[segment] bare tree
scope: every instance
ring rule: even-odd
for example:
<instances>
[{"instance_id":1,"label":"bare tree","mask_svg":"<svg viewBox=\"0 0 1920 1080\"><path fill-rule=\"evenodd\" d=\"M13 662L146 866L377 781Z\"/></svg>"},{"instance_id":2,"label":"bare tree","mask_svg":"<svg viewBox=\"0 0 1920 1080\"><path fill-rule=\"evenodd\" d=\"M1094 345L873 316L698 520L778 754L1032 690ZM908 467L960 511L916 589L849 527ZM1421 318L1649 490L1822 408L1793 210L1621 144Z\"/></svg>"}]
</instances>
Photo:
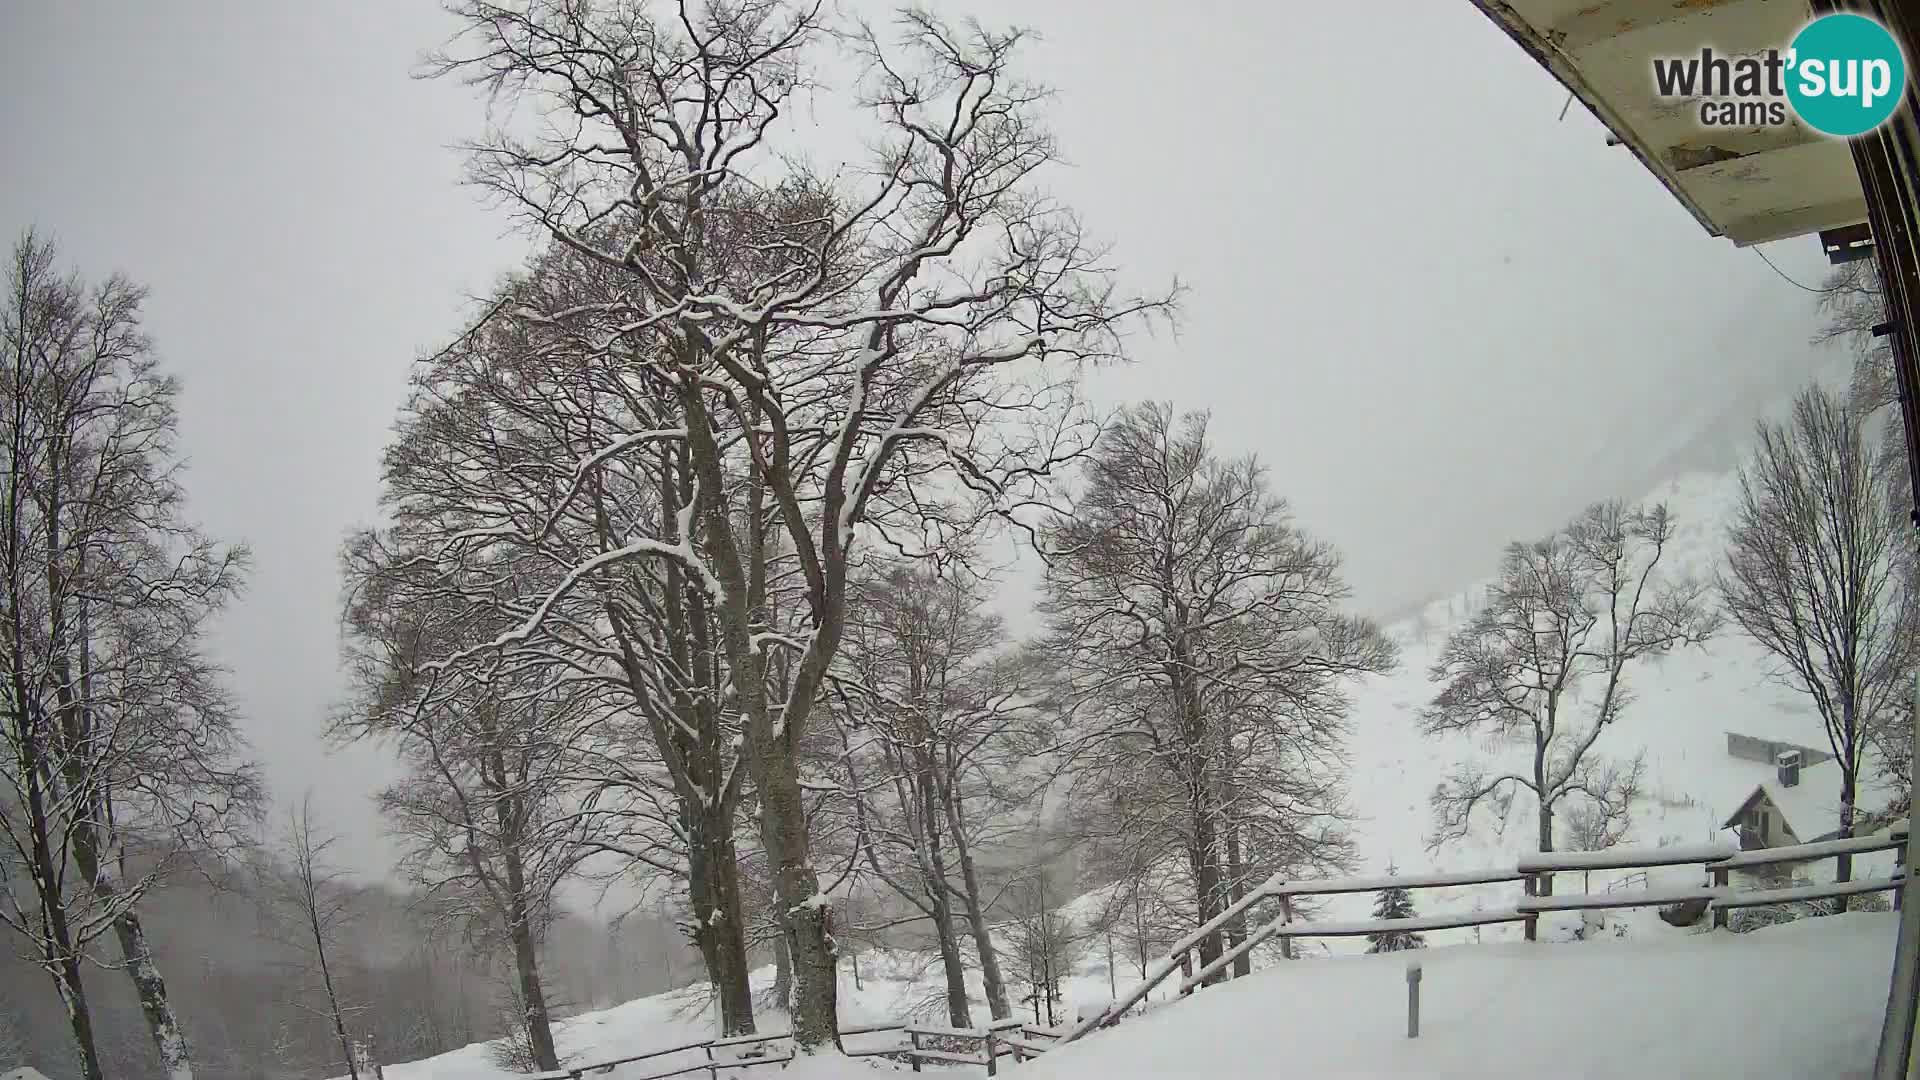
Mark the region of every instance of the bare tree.
<instances>
[{"instance_id":1,"label":"bare tree","mask_svg":"<svg viewBox=\"0 0 1920 1080\"><path fill-rule=\"evenodd\" d=\"M1855 351L1849 399L1869 434L1878 426L1877 451L1887 460L1876 471L1885 487L1889 507L1897 518L1916 523L1914 476L1900 464L1906 459L1908 434L1905 423L1886 408L1898 401L1899 389L1889 337L1873 333L1889 319L1876 259L1861 259L1836 266L1824 283L1819 305L1827 320L1815 335L1814 342L1844 341ZM1905 816L1911 803L1912 712L1915 705L1911 695L1897 694L1887 714L1869 724L1868 739L1878 750L1871 764L1878 779L1897 794L1885 811L1890 817ZM1911 543L1895 543L1895 558L1901 590L1910 594L1920 586L1920 554Z\"/></svg>"},{"instance_id":2,"label":"bare tree","mask_svg":"<svg viewBox=\"0 0 1920 1080\"><path fill-rule=\"evenodd\" d=\"M210 541L186 520L175 445L177 382L160 372L140 323L145 290L118 275L95 287L56 270L53 246L29 231L14 248L3 318L7 366L0 378L6 458L0 501L7 690L4 776L9 789L0 813L11 851L0 861L9 907L0 916L30 941L66 1005L83 1076L93 1080L102 1070L80 975L88 943L112 930L164 1072L173 1080L191 1077L191 1058L137 907L149 890L188 856L234 844L258 806L261 792L236 730L221 671L200 652L203 627L239 590L247 552Z\"/></svg>"},{"instance_id":3,"label":"bare tree","mask_svg":"<svg viewBox=\"0 0 1920 1080\"><path fill-rule=\"evenodd\" d=\"M1023 1000L1029 1005L1036 1024L1054 1025L1068 1018L1062 1015L1063 982L1085 950L1087 932L1063 908L1073 881L1043 862L1025 870L1009 889L1011 951L1015 959L1016 980L1029 988Z\"/></svg>"},{"instance_id":4,"label":"bare tree","mask_svg":"<svg viewBox=\"0 0 1920 1080\"><path fill-rule=\"evenodd\" d=\"M1103 434L1073 509L1046 527L1048 645L1076 702L1093 720L1070 737L1071 763L1088 798L1121 797L1135 837L1173 841L1188 865L1196 922L1205 922L1243 894L1254 871L1338 869L1349 857L1341 776L1348 680L1393 667L1396 649L1372 622L1340 611L1347 593L1335 551L1295 527L1255 459L1221 460L1208 443L1205 414L1175 415L1170 405L1147 404L1125 409ZM1218 932L1199 944L1203 964L1222 954ZM1238 941L1245 928L1236 922L1225 938Z\"/></svg>"},{"instance_id":5,"label":"bare tree","mask_svg":"<svg viewBox=\"0 0 1920 1080\"><path fill-rule=\"evenodd\" d=\"M591 684L557 680L539 666L473 671L443 663L449 655L500 632L504 619L497 606L472 601L474 590L452 587L430 567L395 555L377 536L365 535L349 547L348 657L356 694L334 721L337 737L387 739L399 753L406 775L379 796L387 822L408 847L404 868L447 916L513 958L513 1001L538 1068L558 1069L538 955L539 941L555 914L555 893L594 851L598 816L578 813L577 747L594 743L590 732L605 718ZM488 568L486 579L508 581L539 576L530 566L508 562Z\"/></svg>"},{"instance_id":6,"label":"bare tree","mask_svg":"<svg viewBox=\"0 0 1920 1080\"><path fill-rule=\"evenodd\" d=\"M574 752L584 785L581 811L599 818L594 844L616 860L603 871L642 887L658 876L684 883L691 917L685 923L720 997L722 1035L753 1032L736 825L746 781L739 710L726 700L715 609L702 581L673 559L632 560L622 554L673 527L695 506L695 490L683 447L653 444L647 434L674 420L656 393L632 386L619 361L582 343L583 328L529 333L519 323L497 320L478 328L416 370L414 395L386 459L386 498L397 524L389 542L400 560L524 631L483 650L466 649L430 663L471 673L503 666L598 687L604 716ZM523 280L502 293L499 302L612 306L603 270L562 248L537 261ZM489 571L509 550L522 565L579 567L574 589L555 596L540 577L506 579ZM753 565L765 569L771 550L761 530L748 529ZM605 453L601 440L630 452Z\"/></svg>"},{"instance_id":7,"label":"bare tree","mask_svg":"<svg viewBox=\"0 0 1920 1080\"><path fill-rule=\"evenodd\" d=\"M1419 716L1423 731L1430 736L1458 733L1525 736L1531 752L1524 767L1512 770L1469 759L1433 793L1434 828L1430 848L1467 834L1474 810L1490 803L1504 815L1518 789L1534 794L1539 851L1553 851L1555 807L1567 799L1590 801L1611 819L1625 814L1640 791L1644 763L1639 756L1620 762L1605 760L1594 748L1632 700L1624 676L1629 665L1682 645L1703 643L1718 626L1704 585L1682 575L1662 575L1660 565L1674 535L1675 521L1663 504L1643 509L1607 501L1593 505L1571 524L1541 541L1511 544L1481 609L1449 638L1429 675L1444 686Z\"/></svg>"},{"instance_id":8,"label":"bare tree","mask_svg":"<svg viewBox=\"0 0 1920 1080\"><path fill-rule=\"evenodd\" d=\"M297 807L290 809L282 831L279 855L285 864L265 867L257 887L283 942L294 947L308 976L319 978L325 1018L330 1022L350 1079L360 1080L358 1061L346 1021L350 1008L343 1004L335 973L341 934L356 915L355 896L342 873L327 863L327 852L339 838L313 829L310 792Z\"/></svg>"},{"instance_id":9,"label":"bare tree","mask_svg":"<svg viewBox=\"0 0 1920 1080\"><path fill-rule=\"evenodd\" d=\"M911 562L891 565L860 579L837 683L848 751L844 765L862 816L860 824L869 868L931 924L944 969L950 1023L970 1028L961 933L970 933L992 1015L998 1020L1012 1014L996 946L990 933L976 852L1005 823L1007 812L1036 798L1045 774L1022 768L1024 751L1042 741L1037 696L1020 658L1005 651L1006 635L999 619L985 612L982 585L957 566L946 572Z\"/></svg>"},{"instance_id":10,"label":"bare tree","mask_svg":"<svg viewBox=\"0 0 1920 1080\"><path fill-rule=\"evenodd\" d=\"M1881 471L1887 459L1869 445L1861 409L1847 399L1815 386L1799 395L1789 423L1759 425L1755 455L1741 470L1741 503L1729 535L1728 563L1719 583L1727 612L1744 632L1778 661L1780 678L1810 698L1821 717L1840 772L1838 836L1853 835L1859 775L1870 729L1899 711L1901 698L1910 692L1915 653L1915 606L1900 570L1900 541L1910 530L1900 522ZM1849 880L1851 859L1838 859L1838 880Z\"/></svg>"},{"instance_id":11,"label":"bare tree","mask_svg":"<svg viewBox=\"0 0 1920 1080\"><path fill-rule=\"evenodd\" d=\"M950 29L920 12L901 16L897 45L862 27L840 38L860 56L862 112L874 120L872 163L827 179L792 168L774 149L796 93L809 86L810 59L833 41L818 9L766 0L712 6L683 3L658 18L635 6L464 0L455 7L469 31L437 69L488 87L539 116L531 142L500 132L475 148L474 175L558 243L619 277L629 299L617 333L597 343L672 408L672 417L632 442L604 445L582 465L589 475L611 457L669 445L688 462L691 489L677 517L594 563L670 562L713 603L730 702L737 708L794 973L793 1034L805 1052L837 1041L830 906L809 853L806 794L794 759L844 634L850 554L877 534L912 550L1023 500L1050 467L1081 452L1088 432L1073 391L1077 362L1119 355L1118 323L1162 304L1114 297L1102 259L1070 213L1037 194L1032 177L1055 156L1035 113L1041 92L1013 77L1010 60L1021 35ZM769 512L803 594L797 633L778 633L767 616L758 507ZM507 316L554 327L601 312L522 304ZM776 698L767 673L775 655L790 663L791 688ZM554 592L556 601L580 585L587 566L579 563Z\"/></svg>"}]
</instances>

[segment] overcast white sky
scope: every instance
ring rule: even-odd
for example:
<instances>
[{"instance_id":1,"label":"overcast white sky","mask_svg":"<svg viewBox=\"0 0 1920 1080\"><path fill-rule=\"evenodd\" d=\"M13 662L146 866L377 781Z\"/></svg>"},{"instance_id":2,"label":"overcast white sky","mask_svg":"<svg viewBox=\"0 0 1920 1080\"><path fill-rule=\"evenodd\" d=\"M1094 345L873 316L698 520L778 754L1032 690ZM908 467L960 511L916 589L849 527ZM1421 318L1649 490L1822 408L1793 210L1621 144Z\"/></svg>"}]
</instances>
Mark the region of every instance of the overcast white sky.
<instances>
[{"instance_id":1,"label":"overcast white sky","mask_svg":"<svg viewBox=\"0 0 1920 1080\"><path fill-rule=\"evenodd\" d=\"M1027 71L1061 91L1051 114L1071 167L1052 179L1143 284L1177 274L1192 287L1179 337L1141 341L1137 366L1100 378L1104 400L1158 397L1213 412L1224 449L1259 452L1306 525L1340 545L1361 604L1380 612L1490 573L1502 542L1544 532L1592 498L1645 492L1680 460L1702 461L1821 362L1804 343L1814 323L1809 295L1782 281L1754 255L1709 237L1578 105L1559 121L1565 92L1465 0L1380 0L1370 4L1070 3L1063 0L940 2L934 8L1040 30ZM379 456L413 356L451 331L466 301L517 260L526 244L458 182L462 162L449 144L479 131L483 105L463 86L409 79L417 55L452 29L437 6L416 0L109 3L44 1L0 6L0 231L46 227L90 276L120 269L151 285L150 327L169 366L185 378L184 433L195 509L215 534L252 544L259 569L218 636L275 790L296 798L307 786L368 871L389 858L367 799L386 772L377 753L327 753L318 730L338 692L335 549L347 529L374 516ZM1789 275L1816 283L1824 264L1811 238L1766 249Z\"/></svg>"}]
</instances>

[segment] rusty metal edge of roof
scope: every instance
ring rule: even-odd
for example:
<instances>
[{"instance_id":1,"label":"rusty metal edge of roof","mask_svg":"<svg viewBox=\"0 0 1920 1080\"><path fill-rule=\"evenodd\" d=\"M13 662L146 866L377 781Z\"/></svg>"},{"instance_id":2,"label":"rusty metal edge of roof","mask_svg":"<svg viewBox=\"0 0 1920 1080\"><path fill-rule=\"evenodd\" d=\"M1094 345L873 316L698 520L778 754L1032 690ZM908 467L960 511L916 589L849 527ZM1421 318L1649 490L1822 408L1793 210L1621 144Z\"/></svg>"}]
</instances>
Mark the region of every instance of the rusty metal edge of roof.
<instances>
[{"instance_id":1,"label":"rusty metal edge of roof","mask_svg":"<svg viewBox=\"0 0 1920 1080\"><path fill-rule=\"evenodd\" d=\"M1532 26L1504 0L1469 0L1472 4L1579 99L1588 109L1641 163L1702 226L1710 236L1721 237L1726 234L1713 220L1681 187L1676 176L1644 148L1643 141L1624 120L1604 103L1583 80L1571 61L1550 42L1538 35Z\"/></svg>"}]
</instances>

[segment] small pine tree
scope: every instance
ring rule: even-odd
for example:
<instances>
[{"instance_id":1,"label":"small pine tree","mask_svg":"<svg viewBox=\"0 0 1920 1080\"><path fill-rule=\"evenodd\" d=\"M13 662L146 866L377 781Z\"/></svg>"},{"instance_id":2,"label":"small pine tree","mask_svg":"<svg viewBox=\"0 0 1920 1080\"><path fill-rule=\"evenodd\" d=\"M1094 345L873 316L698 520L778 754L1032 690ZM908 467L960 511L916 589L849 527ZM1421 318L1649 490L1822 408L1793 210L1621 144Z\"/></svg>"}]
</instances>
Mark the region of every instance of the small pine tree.
<instances>
[{"instance_id":1,"label":"small pine tree","mask_svg":"<svg viewBox=\"0 0 1920 1080\"><path fill-rule=\"evenodd\" d=\"M1402 886L1389 886L1377 892L1373 913L1375 919L1401 919L1414 917L1416 915L1410 890ZM1415 931L1395 930L1368 934L1368 954L1425 948L1424 936ZM1396 868L1390 864L1388 868L1388 876L1396 875Z\"/></svg>"}]
</instances>

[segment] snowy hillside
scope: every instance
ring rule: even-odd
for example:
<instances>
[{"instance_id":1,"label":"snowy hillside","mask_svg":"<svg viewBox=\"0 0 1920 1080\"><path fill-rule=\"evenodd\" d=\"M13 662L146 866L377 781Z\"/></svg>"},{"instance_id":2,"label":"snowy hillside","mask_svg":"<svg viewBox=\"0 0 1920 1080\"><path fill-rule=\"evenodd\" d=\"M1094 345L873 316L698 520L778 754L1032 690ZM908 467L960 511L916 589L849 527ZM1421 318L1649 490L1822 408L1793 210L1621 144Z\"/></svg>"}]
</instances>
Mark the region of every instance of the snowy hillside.
<instances>
[{"instance_id":1,"label":"snowy hillside","mask_svg":"<svg viewBox=\"0 0 1920 1080\"><path fill-rule=\"evenodd\" d=\"M1596 753L1623 758L1645 750L1648 797L1634 808L1632 830L1624 842L1636 846L1705 842L1772 769L1727 755L1726 731L1815 747L1828 745L1821 722L1808 700L1772 678L1773 664L1730 624L1705 648L1690 648L1629 668L1626 677L1634 702L1596 745ZM1424 844L1431 822L1427 796L1461 756L1491 752L1469 739L1432 740L1418 733L1415 714L1436 692L1427 671L1450 629L1466 617L1485 587L1476 586L1391 629L1403 643L1401 670L1372 681L1358 693L1350 748L1352 801L1365 819L1358 827L1363 874L1382 872L1391 860L1403 873L1429 869L1458 870L1505 864L1534 847L1533 809L1524 792L1503 827L1483 817L1473 836L1429 854ZM1723 557L1726 525L1738 501L1737 477L1727 473L1685 475L1648 494L1647 501L1665 501L1677 519L1677 537L1661 565L1698 576L1711 576ZM1504 906L1517 885L1419 893L1420 912ZM1368 896L1329 900L1342 915L1363 918ZM1515 927L1486 928L1483 939L1518 935ZM1596 891L1621 874L1593 874ZM1658 927L1648 913L1618 917ZM1524 753L1517 747L1491 749L1494 754ZM1837 803L1837 791L1823 794L1828 804ZM1457 939L1475 934L1469 930L1449 932Z\"/></svg>"}]
</instances>

